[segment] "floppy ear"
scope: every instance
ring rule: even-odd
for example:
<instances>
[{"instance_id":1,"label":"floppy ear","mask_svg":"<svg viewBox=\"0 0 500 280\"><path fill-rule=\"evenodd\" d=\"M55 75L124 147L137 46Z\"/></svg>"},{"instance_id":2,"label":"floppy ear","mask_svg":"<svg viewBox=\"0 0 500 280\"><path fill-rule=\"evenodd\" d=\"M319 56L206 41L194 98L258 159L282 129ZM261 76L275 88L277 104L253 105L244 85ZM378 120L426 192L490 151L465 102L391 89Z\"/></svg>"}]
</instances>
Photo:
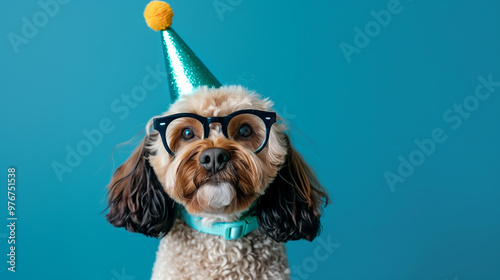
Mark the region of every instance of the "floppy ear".
<instances>
[{"instance_id":1,"label":"floppy ear","mask_svg":"<svg viewBox=\"0 0 500 280\"><path fill-rule=\"evenodd\" d=\"M279 171L275 179L268 187L265 194L260 197L257 206L257 217L260 227L265 231L266 235L279 242L286 242L290 240L294 240L305 239L311 241L317 236L320 230L320 219L323 202L325 206L329 203L329 196L321 185L311 169L304 161L291 145L288 136L285 137L288 144L288 152L285 162Z\"/></svg>"},{"instance_id":2,"label":"floppy ear","mask_svg":"<svg viewBox=\"0 0 500 280\"><path fill-rule=\"evenodd\" d=\"M115 172L109 185L108 198L108 204L109 212L106 216L107 220L113 225L117 227L124 227L128 231L141 233L147 236L157 237L161 237L168 233L174 223L176 215L175 208L175 203L166 193L162 187L149 163L148 159L150 152L147 146L152 137L158 137L155 135L145 136L143 141L135 150L125 163L122 164Z\"/></svg>"}]
</instances>

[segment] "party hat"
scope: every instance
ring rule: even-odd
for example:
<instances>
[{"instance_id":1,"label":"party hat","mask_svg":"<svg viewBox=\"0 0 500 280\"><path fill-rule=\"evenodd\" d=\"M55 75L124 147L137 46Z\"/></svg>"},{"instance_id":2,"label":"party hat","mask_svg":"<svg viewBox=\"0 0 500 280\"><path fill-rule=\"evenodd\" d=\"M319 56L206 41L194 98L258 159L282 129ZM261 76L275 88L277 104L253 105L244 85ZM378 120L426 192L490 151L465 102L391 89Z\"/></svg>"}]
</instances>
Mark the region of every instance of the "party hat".
<instances>
[{"instance_id":1,"label":"party hat","mask_svg":"<svg viewBox=\"0 0 500 280\"><path fill-rule=\"evenodd\" d=\"M171 99L172 103L182 95L191 94L198 86L220 87L221 85L213 75L201 61L180 37L171 27L172 19L174 15L170 5L162 1L151 1L146 7L144 13L145 20L150 28L156 31L161 31L161 37L166 64L167 73L170 89Z\"/></svg>"}]
</instances>

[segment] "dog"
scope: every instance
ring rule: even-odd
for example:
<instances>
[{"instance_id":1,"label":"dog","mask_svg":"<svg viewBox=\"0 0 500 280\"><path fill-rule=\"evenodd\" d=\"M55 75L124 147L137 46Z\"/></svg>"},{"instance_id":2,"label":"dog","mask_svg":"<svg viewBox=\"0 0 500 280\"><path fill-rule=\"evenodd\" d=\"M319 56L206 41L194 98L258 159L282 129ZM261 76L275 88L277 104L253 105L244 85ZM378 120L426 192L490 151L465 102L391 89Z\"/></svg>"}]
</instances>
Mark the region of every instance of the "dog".
<instances>
[{"instance_id":1,"label":"dog","mask_svg":"<svg viewBox=\"0 0 500 280\"><path fill-rule=\"evenodd\" d=\"M149 236L162 238L157 253L151 279L290 279L290 271L284 243L290 240L305 239L311 241L318 235L323 207L329 203L328 195L309 166L291 145L286 126L272 109L273 103L240 86L225 86L218 88L199 87L193 94L184 96L171 105L167 112L150 120L146 127L146 137L124 164L117 168L108 187L108 201L109 213L105 216L112 225ZM244 216L254 220L257 228L238 238L204 233L192 227L185 215L198 217L196 222L205 227L238 221Z\"/></svg>"}]
</instances>

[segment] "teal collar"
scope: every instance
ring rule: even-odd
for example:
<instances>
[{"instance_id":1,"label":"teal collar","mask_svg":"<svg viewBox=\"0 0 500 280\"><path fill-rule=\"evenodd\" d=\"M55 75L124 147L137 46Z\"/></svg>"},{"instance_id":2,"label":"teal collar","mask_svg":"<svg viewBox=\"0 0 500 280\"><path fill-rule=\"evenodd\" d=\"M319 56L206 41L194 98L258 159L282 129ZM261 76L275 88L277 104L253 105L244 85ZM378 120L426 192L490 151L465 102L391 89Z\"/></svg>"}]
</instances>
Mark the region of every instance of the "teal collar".
<instances>
[{"instance_id":1,"label":"teal collar","mask_svg":"<svg viewBox=\"0 0 500 280\"><path fill-rule=\"evenodd\" d=\"M258 224L257 219L255 215L255 211L249 210L241 217L239 221L233 222L219 222L213 223L211 227L205 227L201 225L201 217L191 215L186 211L184 207L179 205L179 212L184 221L191 227L198 231L208 234L216 235L224 237L227 240L232 240L240 238L248 234L254 230L258 228Z\"/></svg>"}]
</instances>

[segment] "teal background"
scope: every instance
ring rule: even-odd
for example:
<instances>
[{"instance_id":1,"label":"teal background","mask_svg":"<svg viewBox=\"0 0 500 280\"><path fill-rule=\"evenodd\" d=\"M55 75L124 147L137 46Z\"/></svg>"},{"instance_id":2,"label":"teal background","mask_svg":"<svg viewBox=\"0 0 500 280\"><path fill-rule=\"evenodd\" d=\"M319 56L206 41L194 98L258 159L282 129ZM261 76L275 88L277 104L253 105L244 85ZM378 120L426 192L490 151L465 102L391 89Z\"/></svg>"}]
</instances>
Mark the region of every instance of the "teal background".
<instances>
[{"instance_id":1,"label":"teal background","mask_svg":"<svg viewBox=\"0 0 500 280\"><path fill-rule=\"evenodd\" d=\"M500 3L496 1L400 1L402 10L363 47L347 61L339 45L344 42L354 46L355 26L363 29L374 18L369 11L387 9L388 0L356 1L190 1L170 0L175 13L174 28L223 84L242 84L273 100L277 111L289 121L295 145L313 167L335 201L325 209L321 239L336 244L326 252L319 240L290 242L287 246L294 279L500 279L500 86L470 112L457 129L452 128L457 120L447 122L442 115L474 94L480 75L500 82ZM11 32L21 36L24 16L33 23L33 16L44 9L35 1L3 1L0 5L0 80L1 176L7 179L7 167L16 167L17 184L16 273L7 272L7 184L5 179L0 194L0 279L149 279L159 241L113 227L104 220L106 186L114 169L128 157L135 145L117 146L142 131L149 118L165 110L169 103L167 84L164 80L140 102L119 112L111 106L124 106L120 96L130 94L148 73L146 66L164 68L159 35L145 25L142 14L147 1L74 1L62 5L16 52L8 37ZM396 183L391 191L384 175L387 171L397 174L401 156L406 159L418 148L414 141L429 138L435 128L442 128L447 138L402 182ZM74 149L86 138L82 131L97 129L102 119L111 123L112 131L103 136L86 156L59 180L52 166L55 161L66 165L67 147Z\"/></svg>"}]
</instances>

